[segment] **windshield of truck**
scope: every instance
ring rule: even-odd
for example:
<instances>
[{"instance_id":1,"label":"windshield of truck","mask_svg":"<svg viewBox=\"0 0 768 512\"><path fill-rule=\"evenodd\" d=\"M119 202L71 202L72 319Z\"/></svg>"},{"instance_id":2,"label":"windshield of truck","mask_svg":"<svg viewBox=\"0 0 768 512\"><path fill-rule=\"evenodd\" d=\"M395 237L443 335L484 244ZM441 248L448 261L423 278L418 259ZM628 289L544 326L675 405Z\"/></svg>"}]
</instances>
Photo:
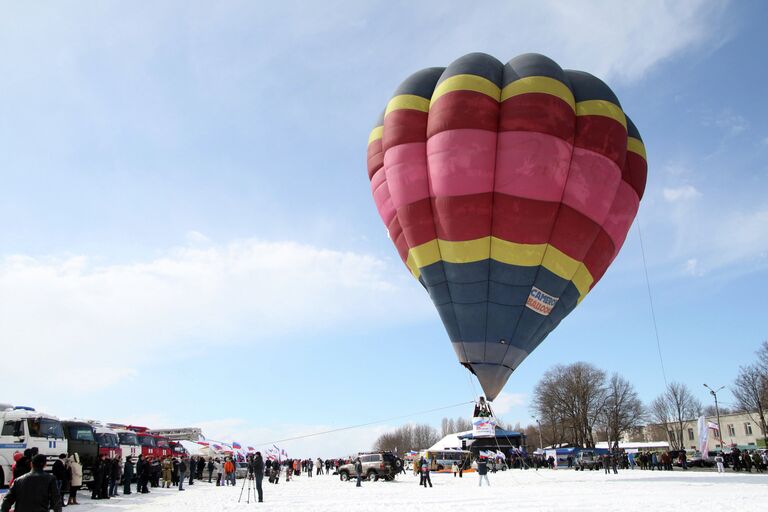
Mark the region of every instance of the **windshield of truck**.
<instances>
[{"instance_id":1,"label":"windshield of truck","mask_svg":"<svg viewBox=\"0 0 768 512\"><path fill-rule=\"evenodd\" d=\"M167 439L156 439L156 441L157 447L164 448L170 448L170 446Z\"/></svg>"},{"instance_id":2,"label":"windshield of truck","mask_svg":"<svg viewBox=\"0 0 768 512\"><path fill-rule=\"evenodd\" d=\"M84 441L88 441L92 442L95 441L92 428L88 425L70 425L66 428L69 434L68 439L73 440Z\"/></svg>"},{"instance_id":3,"label":"windshield of truck","mask_svg":"<svg viewBox=\"0 0 768 512\"><path fill-rule=\"evenodd\" d=\"M100 447L117 448L119 444L118 436L112 433L96 433L95 436L98 443Z\"/></svg>"},{"instance_id":4,"label":"windshield of truck","mask_svg":"<svg viewBox=\"0 0 768 512\"><path fill-rule=\"evenodd\" d=\"M156 445L155 440L153 437L146 435L140 435L139 437L138 435L139 442L141 446L150 447L155 447Z\"/></svg>"},{"instance_id":5,"label":"windshield of truck","mask_svg":"<svg viewBox=\"0 0 768 512\"><path fill-rule=\"evenodd\" d=\"M119 435L119 440L120 444L126 445L137 446L139 445L138 439L135 433L129 432L122 432L117 435Z\"/></svg>"},{"instance_id":6,"label":"windshield of truck","mask_svg":"<svg viewBox=\"0 0 768 512\"><path fill-rule=\"evenodd\" d=\"M63 429L61 423L57 420L46 418L30 418L27 419L30 435L34 437L57 438L64 438Z\"/></svg>"}]
</instances>

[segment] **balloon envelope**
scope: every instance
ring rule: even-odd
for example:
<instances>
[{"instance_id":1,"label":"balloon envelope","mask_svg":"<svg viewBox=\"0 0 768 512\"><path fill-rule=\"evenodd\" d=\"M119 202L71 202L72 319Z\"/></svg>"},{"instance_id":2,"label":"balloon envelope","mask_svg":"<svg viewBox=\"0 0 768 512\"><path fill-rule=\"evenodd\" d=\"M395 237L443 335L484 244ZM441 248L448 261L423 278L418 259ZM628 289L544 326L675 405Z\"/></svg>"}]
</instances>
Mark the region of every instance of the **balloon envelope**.
<instances>
[{"instance_id":1,"label":"balloon envelope","mask_svg":"<svg viewBox=\"0 0 768 512\"><path fill-rule=\"evenodd\" d=\"M638 209L646 182L646 159L643 141L608 85L586 72L565 70L544 55L524 54L504 64L488 54L474 53L461 57L445 68L426 68L408 77L394 93L368 140L368 172L375 205L404 264L427 290L441 318L460 362L477 376L488 399L495 399L511 374L598 282L620 250Z\"/></svg>"}]
</instances>

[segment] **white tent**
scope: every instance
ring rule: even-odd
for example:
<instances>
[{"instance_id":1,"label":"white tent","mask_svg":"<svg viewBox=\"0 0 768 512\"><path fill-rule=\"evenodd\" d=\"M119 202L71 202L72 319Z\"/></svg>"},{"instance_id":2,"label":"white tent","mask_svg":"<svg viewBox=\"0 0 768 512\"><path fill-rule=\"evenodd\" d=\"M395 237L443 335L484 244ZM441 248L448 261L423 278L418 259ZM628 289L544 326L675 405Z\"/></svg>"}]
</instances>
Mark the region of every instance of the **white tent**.
<instances>
[{"instance_id":1,"label":"white tent","mask_svg":"<svg viewBox=\"0 0 768 512\"><path fill-rule=\"evenodd\" d=\"M459 436L465 435L470 433L473 431L466 431L447 435L430 447L427 451L444 451L454 449L462 449L462 442Z\"/></svg>"}]
</instances>

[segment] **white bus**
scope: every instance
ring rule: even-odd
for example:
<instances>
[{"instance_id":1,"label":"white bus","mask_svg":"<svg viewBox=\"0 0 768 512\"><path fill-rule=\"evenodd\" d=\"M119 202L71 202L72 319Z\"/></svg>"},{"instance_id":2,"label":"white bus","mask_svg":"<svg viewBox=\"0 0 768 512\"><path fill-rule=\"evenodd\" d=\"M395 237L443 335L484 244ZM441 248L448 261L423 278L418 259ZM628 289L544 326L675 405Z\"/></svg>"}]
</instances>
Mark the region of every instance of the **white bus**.
<instances>
[{"instance_id":1,"label":"white bus","mask_svg":"<svg viewBox=\"0 0 768 512\"><path fill-rule=\"evenodd\" d=\"M424 451L419 454L419 457L423 456L429 461L431 470L435 470L439 471L445 469L450 469L455 462L460 466L463 464L469 464L471 454L470 451L457 449L451 450L430 450ZM416 459L414 462L417 463Z\"/></svg>"}]
</instances>

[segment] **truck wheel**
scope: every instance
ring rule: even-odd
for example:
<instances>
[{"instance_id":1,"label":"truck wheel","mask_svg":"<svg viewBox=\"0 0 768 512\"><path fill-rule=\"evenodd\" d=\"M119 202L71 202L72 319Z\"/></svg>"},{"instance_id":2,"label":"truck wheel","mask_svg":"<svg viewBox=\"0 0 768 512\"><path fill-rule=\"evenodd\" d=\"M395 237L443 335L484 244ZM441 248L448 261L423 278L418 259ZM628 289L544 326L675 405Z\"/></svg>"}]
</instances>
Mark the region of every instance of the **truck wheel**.
<instances>
[{"instance_id":1,"label":"truck wheel","mask_svg":"<svg viewBox=\"0 0 768 512\"><path fill-rule=\"evenodd\" d=\"M349 479L349 473L345 471L343 471L339 473L341 481L348 481Z\"/></svg>"},{"instance_id":2,"label":"truck wheel","mask_svg":"<svg viewBox=\"0 0 768 512\"><path fill-rule=\"evenodd\" d=\"M372 472L369 472L367 477L369 481L376 481L378 480L378 476L375 471L370 471Z\"/></svg>"}]
</instances>

